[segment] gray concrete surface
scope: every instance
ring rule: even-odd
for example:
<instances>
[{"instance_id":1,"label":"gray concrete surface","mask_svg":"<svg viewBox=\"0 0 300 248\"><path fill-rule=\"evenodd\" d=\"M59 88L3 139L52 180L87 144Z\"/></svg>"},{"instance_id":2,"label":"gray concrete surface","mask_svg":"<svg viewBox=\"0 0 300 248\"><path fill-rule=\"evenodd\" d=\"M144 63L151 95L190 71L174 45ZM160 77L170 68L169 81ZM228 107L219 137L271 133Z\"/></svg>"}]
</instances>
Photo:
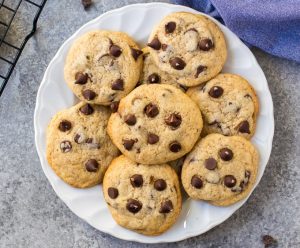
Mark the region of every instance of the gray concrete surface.
<instances>
[{"instance_id":1,"label":"gray concrete surface","mask_svg":"<svg viewBox=\"0 0 300 248\"><path fill-rule=\"evenodd\" d=\"M83 11L79 0L49 0L41 16L37 33L29 42L25 49L4 93L0 100L0 248L32 247L37 248L51 247L55 248L122 247L244 247L263 247L261 240L261 235L270 234L278 239L279 247L300 247L300 143L299 136L300 92L300 65L293 62L271 56L257 49L253 51L265 73L268 80L274 103L276 127L272 154L264 175L261 182L247 203L229 219L204 235L173 244L149 245L123 241L96 230L74 215L55 194L42 171L34 144L33 116L36 94L44 72L48 64L65 39L83 24L102 13L108 10L139 1L126 0L124 1L100 0L87 12Z\"/></svg>"}]
</instances>

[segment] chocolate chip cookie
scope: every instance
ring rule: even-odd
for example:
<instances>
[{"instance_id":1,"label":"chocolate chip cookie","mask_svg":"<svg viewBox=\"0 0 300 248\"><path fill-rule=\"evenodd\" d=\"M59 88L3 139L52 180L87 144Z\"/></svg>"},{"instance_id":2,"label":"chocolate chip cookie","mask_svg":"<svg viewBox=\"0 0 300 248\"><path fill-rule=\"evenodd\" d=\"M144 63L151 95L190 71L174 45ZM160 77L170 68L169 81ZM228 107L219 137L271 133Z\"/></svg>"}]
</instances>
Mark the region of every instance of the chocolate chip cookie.
<instances>
[{"instance_id":1,"label":"chocolate chip cookie","mask_svg":"<svg viewBox=\"0 0 300 248\"><path fill-rule=\"evenodd\" d=\"M203 115L204 121L203 134L216 133L220 133L227 136L238 135L249 139L254 135L256 124L256 120L259 109L259 105L257 97L254 90L246 80L240 76L232 74L220 74L208 82L196 87L190 88L187 93L198 105Z\"/></svg>"},{"instance_id":2,"label":"chocolate chip cookie","mask_svg":"<svg viewBox=\"0 0 300 248\"><path fill-rule=\"evenodd\" d=\"M153 165L151 166L137 163L130 160L123 155L112 161L105 175L103 183L103 194L113 217L118 224L124 227L145 235L157 235L162 233L172 226L175 222L179 215L181 210L181 194L177 175L173 169L167 164Z\"/></svg>"},{"instance_id":3,"label":"chocolate chip cookie","mask_svg":"<svg viewBox=\"0 0 300 248\"><path fill-rule=\"evenodd\" d=\"M223 34L218 26L212 21L202 15L196 15L191 13L181 12L177 12L167 16L155 27L150 36L148 42L150 48L150 53L156 65L162 70L172 75L177 81L186 86L195 86L212 78L220 72L225 62L227 56L227 52L225 40Z\"/></svg>"},{"instance_id":4,"label":"chocolate chip cookie","mask_svg":"<svg viewBox=\"0 0 300 248\"><path fill-rule=\"evenodd\" d=\"M174 86L180 89L184 92L186 92L188 88L188 87L185 86L176 81L172 76L165 72L159 69L154 62L151 56L149 50L151 49L148 47L142 48L144 61L143 65L143 69L141 74L139 83L142 84L169 84Z\"/></svg>"},{"instance_id":5,"label":"chocolate chip cookie","mask_svg":"<svg viewBox=\"0 0 300 248\"><path fill-rule=\"evenodd\" d=\"M85 34L77 40L72 46L67 57L64 70L65 78L68 85L77 97L81 100L90 103L108 105L112 102L119 100L130 92L134 88L138 81L142 67L142 52L134 41L126 34L121 32L105 31L94 31Z\"/></svg>"},{"instance_id":6,"label":"chocolate chip cookie","mask_svg":"<svg viewBox=\"0 0 300 248\"><path fill-rule=\"evenodd\" d=\"M196 104L185 94L181 91L173 86L165 84L149 84L142 85L133 90L131 93L121 100L117 112L112 114L109 120L108 127L108 132L113 142L121 151L125 155L134 161L146 164L151 164L164 163L181 157L190 151L196 142L202 129L202 119L200 111Z\"/></svg>"},{"instance_id":7,"label":"chocolate chip cookie","mask_svg":"<svg viewBox=\"0 0 300 248\"><path fill-rule=\"evenodd\" d=\"M194 199L210 201L213 205L224 206L232 204L248 196L253 187L256 180L259 158L257 150L249 141L242 137L238 136L233 136L227 137L220 134L211 134L200 140L186 158L182 169L182 173L181 177L184 188L190 197Z\"/></svg>"},{"instance_id":8,"label":"chocolate chip cookie","mask_svg":"<svg viewBox=\"0 0 300 248\"><path fill-rule=\"evenodd\" d=\"M47 134L47 159L49 164L58 176L67 183L75 187L84 188L93 186L102 182L103 176L111 160L116 157L119 153L118 149L114 146L106 132L107 123L110 115L108 107L92 105L82 102L68 109L63 110L57 113L52 119L48 127Z\"/></svg>"}]
</instances>

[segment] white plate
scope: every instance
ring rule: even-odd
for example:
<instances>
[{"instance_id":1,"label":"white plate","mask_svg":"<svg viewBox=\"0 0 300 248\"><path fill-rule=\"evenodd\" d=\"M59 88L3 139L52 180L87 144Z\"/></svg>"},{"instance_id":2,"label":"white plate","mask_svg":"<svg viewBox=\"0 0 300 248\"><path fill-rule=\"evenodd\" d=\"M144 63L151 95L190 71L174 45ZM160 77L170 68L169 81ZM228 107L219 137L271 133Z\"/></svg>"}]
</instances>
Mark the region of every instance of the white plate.
<instances>
[{"instance_id":1,"label":"white plate","mask_svg":"<svg viewBox=\"0 0 300 248\"><path fill-rule=\"evenodd\" d=\"M58 178L46 161L45 152L46 145L45 134L47 125L54 114L60 110L72 106L76 100L71 91L64 82L63 70L65 57L73 41L83 34L91 30L100 29L116 30L126 32L134 38L140 45L144 45L153 26L169 13L180 11L199 12L186 7L162 3L152 3L148 4L137 4L110 11L87 23L68 39L60 48L48 66L38 92L34 120L36 146L43 170L56 193L74 213L100 231L110 234L121 239L147 243L172 242L181 240L201 234L226 220L240 207L244 204L246 199L228 207L216 207L201 201L185 200L180 217L175 225L165 233L156 237L147 237L125 229L117 225L112 218L105 203L100 186L87 189L76 189L68 185ZM256 133L252 140L259 150L261 156L258 176L256 186L262 176L270 155L274 130L273 105L265 76L252 53L229 29L214 20L221 28L225 35L228 46L228 58L223 71L239 74L249 80L257 92L260 102L260 110Z\"/></svg>"}]
</instances>

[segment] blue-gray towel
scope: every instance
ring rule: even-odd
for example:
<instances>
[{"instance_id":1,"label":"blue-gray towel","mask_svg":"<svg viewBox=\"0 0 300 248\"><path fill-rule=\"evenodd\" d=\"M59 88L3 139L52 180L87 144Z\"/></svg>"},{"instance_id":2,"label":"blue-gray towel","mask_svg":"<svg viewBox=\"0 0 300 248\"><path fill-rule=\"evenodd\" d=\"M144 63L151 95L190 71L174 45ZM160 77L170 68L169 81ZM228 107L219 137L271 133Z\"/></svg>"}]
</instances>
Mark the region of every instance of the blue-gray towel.
<instances>
[{"instance_id":1,"label":"blue-gray towel","mask_svg":"<svg viewBox=\"0 0 300 248\"><path fill-rule=\"evenodd\" d=\"M223 23L243 40L250 45L258 47L271 54L281 57L300 62L300 0L172 0L174 3L188 6L210 15Z\"/></svg>"}]
</instances>

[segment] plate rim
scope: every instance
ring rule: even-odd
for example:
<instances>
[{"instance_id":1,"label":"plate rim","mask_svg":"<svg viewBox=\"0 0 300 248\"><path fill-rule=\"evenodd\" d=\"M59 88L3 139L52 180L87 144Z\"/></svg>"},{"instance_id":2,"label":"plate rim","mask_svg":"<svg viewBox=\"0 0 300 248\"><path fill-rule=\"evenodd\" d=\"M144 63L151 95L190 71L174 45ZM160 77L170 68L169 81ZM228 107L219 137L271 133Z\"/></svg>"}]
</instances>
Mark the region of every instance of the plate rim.
<instances>
[{"instance_id":1,"label":"plate rim","mask_svg":"<svg viewBox=\"0 0 300 248\"><path fill-rule=\"evenodd\" d=\"M266 81L266 96L271 103L268 110L271 118L271 123L269 123L269 133L270 137L268 140L268 148L265 152L267 159L266 164L263 169L262 175L258 177L252 191L232 213L226 214L206 227L204 231L196 232L198 231L186 232L186 235L181 237L176 237L171 240L163 240L158 238L161 236L153 236L152 239L148 239L144 242L140 236L134 237L129 236L127 237L122 236L117 233L110 232L110 230L102 230L97 227L84 218L79 216L73 209L67 200L63 198L61 193L56 190L45 169L43 163L43 159L44 155L40 148L39 134L38 127L39 127L37 117L42 104L41 103L41 95L46 83L50 69L55 61L57 60L65 46L80 33L83 29L99 19L103 18L116 12L124 12L128 9L142 7L146 8L157 7L170 7L174 8L176 6L182 9L181 11L185 11L202 14L212 20L220 26L220 25L228 31L234 36L239 39L232 31L215 19L206 14L185 6L159 2L153 2L151 3L141 3L131 4L105 12L89 21L76 30L72 35L63 42L49 63L46 69L37 93L34 114L35 145L41 166L44 173L56 195L60 198L76 216L80 218L96 229L100 231L122 240L131 241L142 243L162 243L175 242L198 236L208 231L218 225L222 223L235 213L238 209L244 205L259 183L264 173L266 167L270 158L274 134L274 113L273 102L266 77L255 57L249 48L241 41L241 45L246 49L248 54L250 54L252 62L254 63L258 70L260 70L264 80Z\"/></svg>"}]
</instances>

